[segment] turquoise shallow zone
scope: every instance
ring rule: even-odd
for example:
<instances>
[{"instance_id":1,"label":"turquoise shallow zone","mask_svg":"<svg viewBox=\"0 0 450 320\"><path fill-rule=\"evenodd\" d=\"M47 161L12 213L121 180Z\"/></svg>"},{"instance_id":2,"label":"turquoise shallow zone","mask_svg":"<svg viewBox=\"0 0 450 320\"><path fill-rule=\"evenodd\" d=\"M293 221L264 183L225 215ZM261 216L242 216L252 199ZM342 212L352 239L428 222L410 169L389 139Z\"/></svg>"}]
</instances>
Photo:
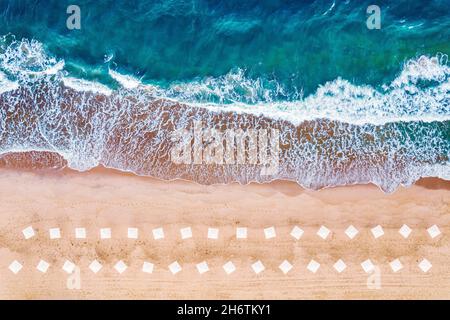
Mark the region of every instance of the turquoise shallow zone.
<instances>
[{"instance_id":1,"label":"turquoise shallow zone","mask_svg":"<svg viewBox=\"0 0 450 320\"><path fill-rule=\"evenodd\" d=\"M217 1L195 0L19 0L0 0L0 34L11 34L19 38L35 39L43 43L49 52L66 61L66 69L74 76L113 84L107 73L109 67L142 78L144 82L166 85L176 82L188 82L198 78L222 76L237 68L244 69L247 77L269 80L275 79L287 89L278 99L292 99L295 92L301 91L306 95L315 91L319 85L340 77L357 84L367 84L377 87L389 82L399 73L404 62L421 55L433 56L439 53L450 54L450 0L413 1L409 0L383 1L346 0L289 1L273 0L233 0ZM375 3L381 7L381 30L370 30L366 27L367 7ZM81 8L81 30L66 29L67 7L72 3ZM112 56L111 62L105 63L105 56Z\"/></svg>"}]
</instances>

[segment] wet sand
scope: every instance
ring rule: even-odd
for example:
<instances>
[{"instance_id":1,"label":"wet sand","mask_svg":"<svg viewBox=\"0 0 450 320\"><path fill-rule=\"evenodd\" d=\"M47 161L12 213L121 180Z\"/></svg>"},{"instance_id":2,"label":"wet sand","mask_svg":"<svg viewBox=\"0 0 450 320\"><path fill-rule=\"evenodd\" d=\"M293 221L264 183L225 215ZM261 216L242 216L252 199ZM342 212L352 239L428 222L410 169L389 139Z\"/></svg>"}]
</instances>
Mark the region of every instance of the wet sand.
<instances>
[{"instance_id":1,"label":"wet sand","mask_svg":"<svg viewBox=\"0 0 450 320\"><path fill-rule=\"evenodd\" d=\"M411 188L401 188L392 194L385 194L374 186L351 186L315 191L304 190L292 182L275 182L266 184L207 186L181 181L168 182L100 169L85 173L62 171L57 173L1 170L0 177L0 299L54 299L58 298L109 299L115 298L134 299L331 299L339 298L402 299L450 298L450 183L426 178ZM79 268L80 289L69 289L66 281L75 279L63 271L62 267L66 259L73 261ZM380 269L373 273L365 273L360 264L368 258ZM248 239L236 239L235 234L237 226L248 227ZM375 240L369 229L381 224L386 234ZM112 229L112 239L100 240L98 229L108 227ZM190 226L194 235L191 239L181 240L179 229ZM7 268L14 259L22 264L23 268L16 276ZM443 233L432 240L426 230L435 223ZM350 224L360 231L352 241L343 233ZM333 232L324 240L315 234L322 224ZM35 269L41 258L51 264L45 275ZM104 266L96 275L87 267L95 258ZM75 239L74 232L75 227L86 227L87 239ZM127 227L139 228L139 240L127 239ZM259 260L265 265L265 270L256 276L250 265ZM404 268L395 274L388 264L398 257ZM432 263L432 267L426 274L417 265L424 257ZM163 226L165 239L153 240L152 229ZM305 231L299 241L289 234L296 224ZM37 234L26 241L21 230L32 225ZM174 261L181 263L182 271L174 276L167 266ZM50 240L48 228L61 228L61 239ZM413 230L406 240L397 232L404 223ZM113 265L122 259L129 268L122 274L117 273ZM228 261L232 261L237 270L228 276L221 267ZM278 267L284 259L294 266L285 276ZM336 272L332 265L341 258L348 267L341 273ZM208 227L219 228L218 240L207 239ZM154 264L153 274L147 274L141 271L144 260ZM206 260L210 270L200 276L196 264ZM265 239L263 229L275 226L276 238ZM306 268L312 258L321 265L315 274Z\"/></svg>"}]
</instances>

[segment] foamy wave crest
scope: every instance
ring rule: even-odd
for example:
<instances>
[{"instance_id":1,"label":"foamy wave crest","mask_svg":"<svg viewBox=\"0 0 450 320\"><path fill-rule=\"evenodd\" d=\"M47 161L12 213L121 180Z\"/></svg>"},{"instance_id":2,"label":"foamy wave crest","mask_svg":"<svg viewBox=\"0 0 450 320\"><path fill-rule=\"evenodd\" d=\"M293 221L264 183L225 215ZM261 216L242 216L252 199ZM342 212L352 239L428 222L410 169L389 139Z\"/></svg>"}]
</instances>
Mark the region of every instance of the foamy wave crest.
<instances>
[{"instance_id":1,"label":"foamy wave crest","mask_svg":"<svg viewBox=\"0 0 450 320\"><path fill-rule=\"evenodd\" d=\"M4 92L5 92L18 89L19 86L17 82L12 81L8 80L6 75L2 72L0 72L0 94Z\"/></svg>"},{"instance_id":2,"label":"foamy wave crest","mask_svg":"<svg viewBox=\"0 0 450 320\"><path fill-rule=\"evenodd\" d=\"M14 36L8 35L0 37L0 67L5 73L15 77L19 81L27 81L37 76L55 75L64 68L64 60L57 60L46 53L42 43L35 40L30 40L25 39L17 41Z\"/></svg>"},{"instance_id":3,"label":"foamy wave crest","mask_svg":"<svg viewBox=\"0 0 450 320\"><path fill-rule=\"evenodd\" d=\"M155 93L162 97L171 98L184 103L215 103L220 105L237 103L238 104L246 104L269 103L281 100L295 100L302 96L302 91L293 90L289 90L276 80L270 80L261 78L253 79L246 77L245 70L238 68L221 77L216 78L212 77L188 82L180 82L170 85L169 88L156 88Z\"/></svg>"},{"instance_id":4,"label":"foamy wave crest","mask_svg":"<svg viewBox=\"0 0 450 320\"><path fill-rule=\"evenodd\" d=\"M297 100L280 101L273 98L282 94L287 96L282 86L274 82L275 89L268 89L262 85L262 79L252 80L246 79L241 69L238 73L231 73L220 79L209 79L199 82L173 85L168 90L156 90L159 97L171 98L183 103L187 103L217 111L223 110L267 116L282 120L286 120L298 125L304 121L319 119L328 119L357 124L369 123L376 124L399 121L443 121L450 120L450 68L447 64L447 56L439 54L435 57L420 56L420 58L408 61L404 66L399 76L393 80L391 84L382 86L381 92L370 86L355 85L346 80L340 78L320 86L315 93L303 99ZM222 103L207 102L209 98L212 101L218 100ZM295 97L302 96L296 92Z\"/></svg>"},{"instance_id":5,"label":"foamy wave crest","mask_svg":"<svg viewBox=\"0 0 450 320\"><path fill-rule=\"evenodd\" d=\"M62 80L65 86L76 90L77 91L87 91L95 93L103 94L108 96L112 94L112 90L110 89L106 86L99 83L70 77L63 77Z\"/></svg>"},{"instance_id":6,"label":"foamy wave crest","mask_svg":"<svg viewBox=\"0 0 450 320\"><path fill-rule=\"evenodd\" d=\"M124 88L129 90L134 89L140 86L141 82L132 76L126 75L121 74L113 70L109 69L109 75L115 80Z\"/></svg>"},{"instance_id":7,"label":"foamy wave crest","mask_svg":"<svg viewBox=\"0 0 450 320\"><path fill-rule=\"evenodd\" d=\"M119 90L113 90L101 84L71 77L62 68L63 62L48 55L38 42L25 40L13 41L1 47L0 60L0 81L7 89L0 92L0 165L14 166L18 163L25 163L31 167L68 167L82 171L101 165L138 174L166 179L187 179L201 183L266 182L275 179L291 180L312 189L341 185L372 182L390 193L400 185L410 185L420 178L430 176L450 179L450 143L449 68L444 55L433 57L421 57L406 63L399 76L380 90L367 86L357 86L343 79L337 79L318 88L316 93L303 99L279 101L256 80L246 79L243 72L235 76L228 76L164 88L142 84L114 71L109 74L123 87ZM234 164L226 165L198 163L180 164L171 161L171 151L174 147L173 132L185 128L188 138L195 122L202 122L206 128L223 130L277 129L279 133L279 170L271 175L262 175L259 164ZM215 103L203 98L205 90L218 96L234 97L227 102ZM203 139L200 144L206 149L211 142ZM245 88L246 98L239 98L241 88Z\"/></svg>"},{"instance_id":8,"label":"foamy wave crest","mask_svg":"<svg viewBox=\"0 0 450 320\"><path fill-rule=\"evenodd\" d=\"M356 124L368 123L377 124L400 121L446 121L450 119L450 89L450 69L447 55L439 54L434 57L423 56L406 62L398 76L389 84L384 84L379 91L371 86L355 85L344 79L339 78L321 85L314 94L302 99L302 92L297 90L291 92L275 80L251 79L245 76L245 70L237 69L220 78L209 78L183 83L175 83L166 88L154 85L144 84L134 77L108 69L109 76L113 79L125 90L133 90L144 91L159 99L168 99L217 112L227 111L265 116L280 120L285 120L297 125L303 122L318 119L327 119ZM56 59L45 52L42 44L34 40L16 40L11 36L1 38L0 69L15 80L10 83L31 81L54 74L67 86L79 91L89 91L110 95L113 90L102 84L68 76L63 71L65 61Z\"/></svg>"}]
</instances>

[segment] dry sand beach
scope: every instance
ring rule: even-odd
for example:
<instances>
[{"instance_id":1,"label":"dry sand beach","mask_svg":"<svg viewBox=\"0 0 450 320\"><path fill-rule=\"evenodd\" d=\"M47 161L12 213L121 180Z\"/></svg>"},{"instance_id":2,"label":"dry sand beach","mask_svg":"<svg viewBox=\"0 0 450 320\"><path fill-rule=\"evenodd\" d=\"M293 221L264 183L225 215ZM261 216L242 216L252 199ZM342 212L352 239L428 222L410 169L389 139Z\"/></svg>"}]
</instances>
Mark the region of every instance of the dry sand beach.
<instances>
[{"instance_id":1,"label":"dry sand beach","mask_svg":"<svg viewBox=\"0 0 450 320\"><path fill-rule=\"evenodd\" d=\"M0 299L106 298L143 299L324 299L344 298L405 299L450 298L450 183L426 178L410 188L399 188L394 194L386 194L373 186L350 186L314 191L304 190L294 183L276 182L266 184L207 186L181 181L166 182L103 169L80 173L68 170L55 172L25 171L1 169L0 174ZM80 269L80 289L68 289L67 282L72 277L61 269L66 259L74 262ZM360 264L369 258L380 271L365 273ZM248 239L235 239L236 227L248 227ZM86 227L87 239L76 239L73 232L76 227ZM350 224L360 231L354 239L349 239L344 232ZM36 235L26 241L21 231L28 226L34 227ZM305 231L298 241L289 234L296 224ZM164 228L165 239L155 240L152 235L152 228ZM183 269L174 276L168 269L168 265L177 260ZM100 239L99 228L112 228L112 239ZM93 260L98 260L104 267L95 275L88 267ZM382 225L385 234L376 240L370 230L377 225ZM180 229L191 226L193 238L181 240ZM228 261L232 261L237 269L228 276L221 267ZM35 267L41 259L51 264L46 273L39 272ZM206 238L208 227L219 228L218 240ZM127 238L127 227L139 228L138 240ZM332 231L325 241L316 234L322 225ZM266 269L257 275L250 266L259 259ZM389 263L398 258L404 268L394 274ZM263 229L275 226L276 238L265 239ZM433 265L428 272L423 272L418 266L424 257ZM141 272L143 261L154 263L153 274ZM61 231L61 239L49 239L49 229L58 227ZM332 266L341 258L348 267L339 274ZM404 223L413 230L406 240L398 231ZM8 267L15 259L24 266L16 275ZM121 259L129 268L120 275L113 267ZM294 267L286 274L282 273L279 266L286 259ZM426 230L436 224L442 233L433 239ZM312 259L321 264L316 273L310 272L306 267ZM207 261L209 271L200 275L195 264Z\"/></svg>"}]
</instances>

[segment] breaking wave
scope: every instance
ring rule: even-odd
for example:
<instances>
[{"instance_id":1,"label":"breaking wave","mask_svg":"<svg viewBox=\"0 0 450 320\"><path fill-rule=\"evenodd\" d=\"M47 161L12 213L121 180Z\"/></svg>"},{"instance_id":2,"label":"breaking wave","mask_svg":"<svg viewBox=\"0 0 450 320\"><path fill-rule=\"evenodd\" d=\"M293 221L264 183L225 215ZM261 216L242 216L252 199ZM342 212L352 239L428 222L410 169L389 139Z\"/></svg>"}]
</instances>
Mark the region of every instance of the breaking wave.
<instances>
[{"instance_id":1,"label":"breaking wave","mask_svg":"<svg viewBox=\"0 0 450 320\"><path fill-rule=\"evenodd\" d=\"M99 165L163 179L187 179L206 184L240 182L265 182L277 179L292 180L307 188L317 189L325 187L362 183L374 183L387 192L392 192L400 185L410 185L422 177L438 177L450 181L450 70L446 55L438 54L433 57L423 56L407 61L396 78L378 88L355 84L340 78L321 85L314 94L304 97L301 91L289 89L274 80L248 78L244 70L238 69L218 78L199 79L163 86L141 82L138 78L110 69L108 73L115 87L72 76L65 69L64 62L47 53L42 44L34 40L17 40L10 36L0 38L0 166L12 167L23 165L33 168L61 168L66 166L79 171L89 170ZM220 129L278 129L280 133L279 167L277 172L269 176L261 174L261 168L257 164L223 165L176 164L170 160L170 151L174 145L172 134L179 129L192 130L194 121L201 121L206 127ZM212 141L203 141L204 146Z\"/></svg>"}]
</instances>

